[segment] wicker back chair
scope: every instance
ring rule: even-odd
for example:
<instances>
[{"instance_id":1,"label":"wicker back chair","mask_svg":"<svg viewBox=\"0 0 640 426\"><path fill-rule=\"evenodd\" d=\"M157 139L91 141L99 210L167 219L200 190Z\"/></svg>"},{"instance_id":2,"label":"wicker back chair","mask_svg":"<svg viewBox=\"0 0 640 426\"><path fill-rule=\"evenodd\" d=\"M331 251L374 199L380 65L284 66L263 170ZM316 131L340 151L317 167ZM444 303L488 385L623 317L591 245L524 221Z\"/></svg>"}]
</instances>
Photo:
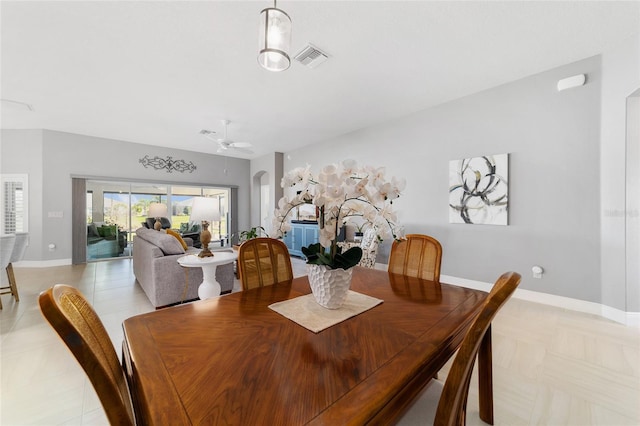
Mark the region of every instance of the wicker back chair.
<instances>
[{"instance_id":1,"label":"wicker back chair","mask_svg":"<svg viewBox=\"0 0 640 426\"><path fill-rule=\"evenodd\" d=\"M115 425L135 425L135 420L133 406L125 374L108 334L99 318L91 306L78 290L68 285L58 284L39 295L39 303L42 314L60 336L82 367L90 380L102 404L110 424Z\"/></svg>"},{"instance_id":2,"label":"wicker back chair","mask_svg":"<svg viewBox=\"0 0 640 426\"><path fill-rule=\"evenodd\" d=\"M260 237L245 241L239 248L238 258L237 260L239 275L243 290L272 285L276 283L293 279L293 275L290 256L286 245L280 240L264 237Z\"/></svg>"},{"instance_id":3,"label":"wicker back chair","mask_svg":"<svg viewBox=\"0 0 640 426\"><path fill-rule=\"evenodd\" d=\"M440 270L442 255L442 245L434 238L426 235L416 234L407 234L405 240L395 241L392 245L388 267L388 272L422 279L437 282L439 282L440 276Z\"/></svg>"},{"instance_id":4,"label":"wicker back chair","mask_svg":"<svg viewBox=\"0 0 640 426\"><path fill-rule=\"evenodd\" d=\"M521 276L514 272L508 272L499 277L485 301L481 310L472 323L463 340L447 376L444 386L437 380L431 380L420 395L400 420L397 425L406 426L420 424L433 424L439 426L460 426L465 425L467 400L470 382L475 362L482 340L489 329L496 314L511 296L521 281ZM492 410L488 415L493 418Z\"/></svg>"}]
</instances>

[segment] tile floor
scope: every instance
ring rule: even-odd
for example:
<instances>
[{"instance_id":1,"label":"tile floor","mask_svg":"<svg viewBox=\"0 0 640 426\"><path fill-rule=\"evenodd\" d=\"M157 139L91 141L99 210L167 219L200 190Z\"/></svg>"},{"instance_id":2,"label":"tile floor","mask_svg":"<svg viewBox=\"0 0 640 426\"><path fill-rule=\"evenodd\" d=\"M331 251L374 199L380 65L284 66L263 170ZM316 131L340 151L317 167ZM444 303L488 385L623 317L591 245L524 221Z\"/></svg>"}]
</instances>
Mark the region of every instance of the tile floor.
<instances>
[{"instance_id":1,"label":"tile floor","mask_svg":"<svg viewBox=\"0 0 640 426\"><path fill-rule=\"evenodd\" d=\"M493 330L495 416L497 425L640 425L640 331L601 318L515 299L511 299L494 320ZM82 291L99 313L119 353L122 340L121 322L130 316L154 310L142 291L135 283L130 259L121 259L84 265L46 268L15 268L22 301L17 303L7 295L3 296L4 309L0 313L0 425L95 425L108 424L94 390L75 360L40 314L37 304L38 293L56 283L74 284ZM473 382L469 400L468 425L483 424L477 417L477 392ZM305 265L300 259L293 259L294 275L305 275ZM441 379L447 374L444 368Z\"/></svg>"}]
</instances>

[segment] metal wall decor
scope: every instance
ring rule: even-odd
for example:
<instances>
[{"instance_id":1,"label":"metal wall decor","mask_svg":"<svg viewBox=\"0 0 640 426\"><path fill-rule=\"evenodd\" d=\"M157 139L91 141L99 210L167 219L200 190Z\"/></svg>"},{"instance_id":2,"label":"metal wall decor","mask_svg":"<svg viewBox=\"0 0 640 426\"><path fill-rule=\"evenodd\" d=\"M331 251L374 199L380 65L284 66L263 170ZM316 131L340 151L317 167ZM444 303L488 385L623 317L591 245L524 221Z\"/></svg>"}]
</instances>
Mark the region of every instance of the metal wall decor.
<instances>
[{"instance_id":1,"label":"metal wall decor","mask_svg":"<svg viewBox=\"0 0 640 426\"><path fill-rule=\"evenodd\" d=\"M155 156L151 158L147 155L146 155L138 161L146 168L151 167L157 170L160 169L166 169L166 173L172 173L173 171L177 171L183 173L188 170L191 174L196 169L196 165L192 162L187 162L184 160L174 160L171 156L167 156L165 159Z\"/></svg>"},{"instance_id":2,"label":"metal wall decor","mask_svg":"<svg viewBox=\"0 0 640 426\"><path fill-rule=\"evenodd\" d=\"M497 155L469 158L450 162L449 176L450 180L449 193L449 213L450 223L486 224L495 225L508 225L508 154Z\"/></svg>"}]
</instances>

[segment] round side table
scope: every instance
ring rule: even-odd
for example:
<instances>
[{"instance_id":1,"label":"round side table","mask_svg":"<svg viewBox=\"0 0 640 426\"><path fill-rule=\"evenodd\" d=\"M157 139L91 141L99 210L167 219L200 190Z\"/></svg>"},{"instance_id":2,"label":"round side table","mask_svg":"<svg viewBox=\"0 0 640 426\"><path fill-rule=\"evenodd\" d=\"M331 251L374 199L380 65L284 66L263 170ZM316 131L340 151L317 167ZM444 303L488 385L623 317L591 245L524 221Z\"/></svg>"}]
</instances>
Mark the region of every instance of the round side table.
<instances>
[{"instance_id":1,"label":"round side table","mask_svg":"<svg viewBox=\"0 0 640 426\"><path fill-rule=\"evenodd\" d=\"M214 257L209 257L201 258L196 255L188 255L178 258L177 261L182 267L198 267L202 268L203 274L203 280L198 289L198 295L201 300L219 296L221 292L221 285L216 279L216 270L218 265L231 263L238 258L237 252L214 252Z\"/></svg>"}]
</instances>

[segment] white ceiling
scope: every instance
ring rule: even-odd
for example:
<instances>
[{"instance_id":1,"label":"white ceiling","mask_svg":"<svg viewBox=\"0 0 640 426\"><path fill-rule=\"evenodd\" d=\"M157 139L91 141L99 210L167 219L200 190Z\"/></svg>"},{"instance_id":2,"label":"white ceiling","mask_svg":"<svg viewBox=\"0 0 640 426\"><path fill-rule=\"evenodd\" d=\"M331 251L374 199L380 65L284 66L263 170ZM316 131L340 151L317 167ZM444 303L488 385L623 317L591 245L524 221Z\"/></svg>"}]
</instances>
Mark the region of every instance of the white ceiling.
<instances>
[{"instance_id":1,"label":"white ceiling","mask_svg":"<svg viewBox=\"0 0 640 426\"><path fill-rule=\"evenodd\" d=\"M228 153L236 157L253 158L275 151L282 152L373 125L561 65L604 52L640 29L640 2L523 2L281 1L277 3L293 20L292 57L309 42L330 53L330 60L312 70L295 62L283 73L271 73L260 68L256 60L259 11L273 3L246 1L95 2L91 1L1 2L1 97L34 105L31 112L2 103L1 128L42 128L215 154L217 145L198 133L202 128L222 132L221 118L232 120L228 136L236 141L253 143L255 154Z\"/></svg>"}]
</instances>

